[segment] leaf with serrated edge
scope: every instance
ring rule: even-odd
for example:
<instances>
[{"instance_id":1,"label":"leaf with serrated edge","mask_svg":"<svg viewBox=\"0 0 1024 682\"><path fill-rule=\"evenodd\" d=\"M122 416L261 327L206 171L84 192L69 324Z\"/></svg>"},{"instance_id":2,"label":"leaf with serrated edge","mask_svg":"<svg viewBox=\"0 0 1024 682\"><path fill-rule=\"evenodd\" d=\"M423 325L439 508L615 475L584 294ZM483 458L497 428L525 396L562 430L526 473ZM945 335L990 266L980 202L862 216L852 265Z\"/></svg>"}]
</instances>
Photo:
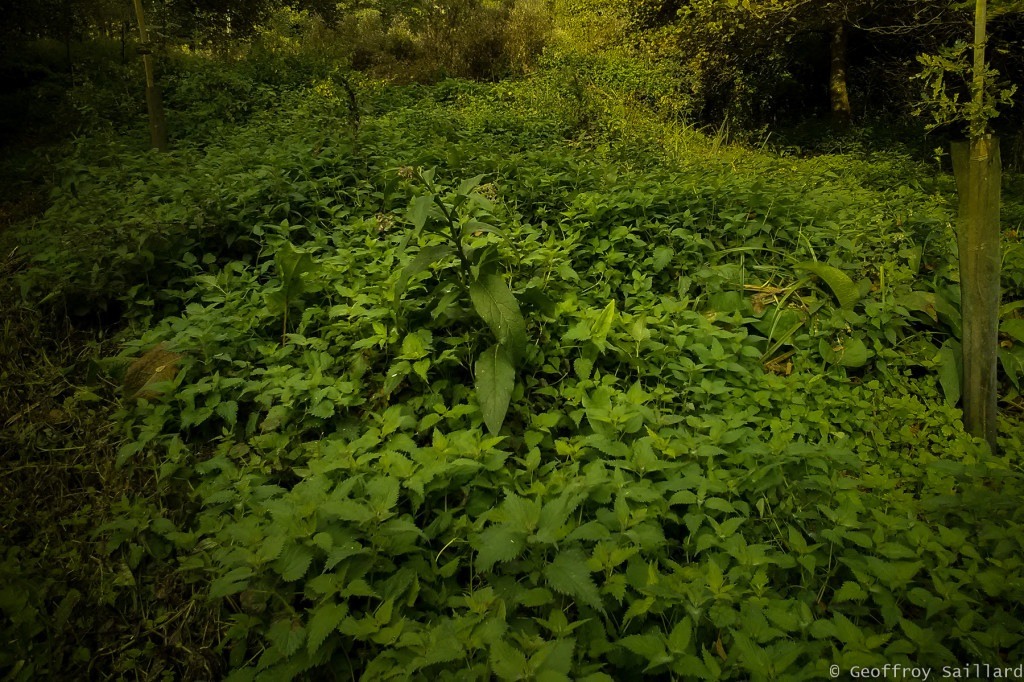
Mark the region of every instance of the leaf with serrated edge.
<instances>
[{"instance_id":1,"label":"leaf with serrated edge","mask_svg":"<svg viewBox=\"0 0 1024 682\"><path fill-rule=\"evenodd\" d=\"M843 583L839 590L837 590L833 598L833 602L856 601L861 601L868 597L867 592L856 582L848 581Z\"/></svg>"},{"instance_id":2,"label":"leaf with serrated edge","mask_svg":"<svg viewBox=\"0 0 1024 682\"><path fill-rule=\"evenodd\" d=\"M572 597L578 601L601 611L602 606L600 595L590 575L586 556L580 549L569 549L561 552L543 571L548 584L555 591Z\"/></svg>"},{"instance_id":3,"label":"leaf with serrated edge","mask_svg":"<svg viewBox=\"0 0 1024 682\"><path fill-rule=\"evenodd\" d=\"M526 533L503 525L492 525L485 529L474 538L472 545L477 551L476 565L479 571L490 571L494 564L514 560L526 547Z\"/></svg>"},{"instance_id":4,"label":"leaf with serrated edge","mask_svg":"<svg viewBox=\"0 0 1024 682\"><path fill-rule=\"evenodd\" d=\"M343 604L325 603L315 609L308 625L307 638L307 649L310 655L315 654L326 639L337 627L348 612L347 606Z\"/></svg>"},{"instance_id":5,"label":"leaf with serrated edge","mask_svg":"<svg viewBox=\"0 0 1024 682\"><path fill-rule=\"evenodd\" d=\"M526 679L530 672L528 662L523 653L500 638L491 645L490 654L490 661L493 672L500 680L517 680Z\"/></svg>"},{"instance_id":6,"label":"leaf with serrated edge","mask_svg":"<svg viewBox=\"0 0 1024 682\"><path fill-rule=\"evenodd\" d=\"M288 582L292 582L300 579L304 576L310 565L313 557L311 552L306 548L300 545L294 544L286 548L279 559L275 563L275 567L283 579Z\"/></svg>"}]
</instances>

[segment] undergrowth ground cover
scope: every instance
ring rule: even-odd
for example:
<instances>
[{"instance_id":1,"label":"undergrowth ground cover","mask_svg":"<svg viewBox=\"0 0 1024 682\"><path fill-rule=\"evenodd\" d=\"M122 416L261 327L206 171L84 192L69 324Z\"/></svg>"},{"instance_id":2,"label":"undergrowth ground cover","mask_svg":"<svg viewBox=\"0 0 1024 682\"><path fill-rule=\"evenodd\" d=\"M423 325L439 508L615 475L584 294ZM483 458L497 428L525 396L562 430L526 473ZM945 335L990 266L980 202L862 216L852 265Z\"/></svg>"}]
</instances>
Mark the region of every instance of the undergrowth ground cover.
<instances>
[{"instance_id":1,"label":"undergrowth ground cover","mask_svg":"<svg viewBox=\"0 0 1024 682\"><path fill-rule=\"evenodd\" d=\"M4 358L5 523L0 562L1 666L14 679L88 675L180 679L632 679L821 679L830 666L1016 664L1024 651L1019 387L1024 329L1015 301L1024 298L1024 266L1011 224L1006 229L1000 452L993 455L962 431L957 403L959 314L951 180L898 154L797 158L746 149L703 136L554 64L521 82L393 86L352 77L361 110L355 117L337 80L259 87L242 111L230 97L195 100L186 93L223 73L178 74L168 117L179 136L170 154L141 152L134 137L101 130L76 140L43 215L8 228ZM25 503L30 480L41 492Z\"/></svg>"}]
</instances>

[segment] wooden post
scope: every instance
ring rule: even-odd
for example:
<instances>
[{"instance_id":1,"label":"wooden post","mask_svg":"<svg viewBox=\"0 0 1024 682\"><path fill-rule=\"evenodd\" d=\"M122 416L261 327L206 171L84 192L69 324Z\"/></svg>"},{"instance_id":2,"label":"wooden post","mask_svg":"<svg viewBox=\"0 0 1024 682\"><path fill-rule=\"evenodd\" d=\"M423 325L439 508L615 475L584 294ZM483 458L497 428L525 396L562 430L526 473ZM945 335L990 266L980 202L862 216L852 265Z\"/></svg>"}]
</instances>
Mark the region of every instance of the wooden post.
<instances>
[{"instance_id":1,"label":"wooden post","mask_svg":"<svg viewBox=\"0 0 1024 682\"><path fill-rule=\"evenodd\" d=\"M959 202L958 244L960 268L961 306L963 325L963 390L965 426L968 432L987 441L992 452L996 451L998 333L1000 296L1000 159L998 141L989 135L971 141L952 144L952 152Z\"/></svg>"},{"instance_id":2,"label":"wooden post","mask_svg":"<svg viewBox=\"0 0 1024 682\"><path fill-rule=\"evenodd\" d=\"M973 113L969 121L970 142L953 143L953 173L956 178L956 190L960 198L960 218L957 230L957 248L960 253L960 310L963 321L963 365L964 426L970 434L984 439L992 453L996 452L996 420L998 416L996 370L999 348L999 191L1001 185L998 141L988 134L988 119L985 114L985 46L986 0L974 0L974 78L972 84Z\"/></svg>"},{"instance_id":3,"label":"wooden post","mask_svg":"<svg viewBox=\"0 0 1024 682\"><path fill-rule=\"evenodd\" d=\"M146 80L146 97L152 146L160 151L167 151L168 146L166 127L160 91L156 86L150 45L141 0L132 0L139 28L141 42L139 51L142 56Z\"/></svg>"}]
</instances>

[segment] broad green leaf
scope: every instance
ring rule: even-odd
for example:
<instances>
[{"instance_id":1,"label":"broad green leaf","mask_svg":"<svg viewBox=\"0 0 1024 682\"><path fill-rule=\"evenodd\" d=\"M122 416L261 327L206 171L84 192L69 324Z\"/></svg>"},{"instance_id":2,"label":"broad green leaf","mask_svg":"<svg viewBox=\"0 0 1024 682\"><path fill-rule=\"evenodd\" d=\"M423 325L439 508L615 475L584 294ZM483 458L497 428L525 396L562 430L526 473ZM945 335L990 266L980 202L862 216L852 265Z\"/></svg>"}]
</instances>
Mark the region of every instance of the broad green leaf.
<instances>
[{"instance_id":1,"label":"broad green leaf","mask_svg":"<svg viewBox=\"0 0 1024 682\"><path fill-rule=\"evenodd\" d=\"M274 290L265 294L265 300L267 307L272 314L282 314L289 304L289 298L287 292L283 288Z\"/></svg>"},{"instance_id":2,"label":"broad green leaf","mask_svg":"<svg viewBox=\"0 0 1024 682\"><path fill-rule=\"evenodd\" d=\"M663 637L653 633L642 635L631 635L619 640L618 644L639 656L647 660L648 664L644 671L646 671L673 660L666 650Z\"/></svg>"},{"instance_id":3,"label":"broad green leaf","mask_svg":"<svg viewBox=\"0 0 1024 682\"><path fill-rule=\"evenodd\" d=\"M668 637L668 645L671 651L676 654L685 653L691 641L692 635L692 624L690 618L684 616L682 620L674 627Z\"/></svg>"},{"instance_id":4,"label":"broad green leaf","mask_svg":"<svg viewBox=\"0 0 1024 682\"><path fill-rule=\"evenodd\" d=\"M354 500L344 499L329 500L320 505L318 509L319 513L328 518L335 518L343 521L347 521L357 523L365 523L373 520L375 517L374 513L365 505Z\"/></svg>"},{"instance_id":5,"label":"broad green leaf","mask_svg":"<svg viewBox=\"0 0 1024 682\"><path fill-rule=\"evenodd\" d=\"M437 261L453 252L452 247L446 244L423 247L417 255L401 272L394 289L394 296L396 301L403 295L410 279L424 270Z\"/></svg>"},{"instance_id":6,"label":"broad green leaf","mask_svg":"<svg viewBox=\"0 0 1024 682\"><path fill-rule=\"evenodd\" d=\"M582 357L574 359L573 363L574 371L577 377L584 380L589 379L594 364L591 359Z\"/></svg>"},{"instance_id":7,"label":"broad green leaf","mask_svg":"<svg viewBox=\"0 0 1024 682\"><path fill-rule=\"evenodd\" d=\"M616 316L616 305L613 299L608 304L597 317L591 328L591 341L595 343L598 347L602 348Z\"/></svg>"},{"instance_id":8,"label":"broad green leaf","mask_svg":"<svg viewBox=\"0 0 1024 682\"><path fill-rule=\"evenodd\" d=\"M315 609L307 627L307 651L312 655L317 651L326 639L337 627L348 612L348 608L345 604L325 603Z\"/></svg>"},{"instance_id":9,"label":"broad green leaf","mask_svg":"<svg viewBox=\"0 0 1024 682\"><path fill-rule=\"evenodd\" d=\"M211 582L209 596L214 599L223 597L238 593L245 589L248 585L249 578L253 576L253 570L249 567L239 567L232 570Z\"/></svg>"},{"instance_id":10,"label":"broad green leaf","mask_svg":"<svg viewBox=\"0 0 1024 682\"><path fill-rule=\"evenodd\" d=\"M840 306L845 309L852 310L860 298L860 293L855 283L843 272L837 268L821 263L808 261L794 266L795 269L808 271L826 282L839 302Z\"/></svg>"},{"instance_id":11,"label":"broad green leaf","mask_svg":"<svg viewBox=\"0 0 1024 682\"><path fill-rule=\"evenodd\" d=\"M286 656L291 656L299 651L305 638L305 631L300 622L287 617L275 622L267 631L266 638L282 653Z\"/></svg>"},{"instance_id":12,"label":"broad green leaf","mask_svg":"<svg viewBox=\"0 0 1024 682\"><path fill-rule=\"evenodd\" d=\"M858 601L862 601L868 597L868 593L856 582L848 581L843 583L839 590L837 590L833 598L833 602Z\"/></svg>"},{"instance_id":13,"label":"broad green leaf","mask_svg":"<svg viewBox=\"0 0 1024 682\"><path fill-rule=\"evenodd\" d=\"M935 302L935 309L941 321L950 326L954 337L958 338L962 338L962 317L957 296L959 292L954 288L947 288L936 291Z\"/></svg>"},{"instance_id":14,"label":"broad green leaf","mask_svg":"<svg viewBox=\"0 0 1024 682\"><path fill-rule=\"evenodd\" d=\"M463 227L464 231L471 234L479 232L483 232L493 234L503 239L509 246L513 246L506 230L477 220L471 220L466 222Z\"/></svg>"},{"instance_id":15,"label":"broad green leaf","mask_svg":"<svg viewBox=\"0 0 1024 682\"><path fill-rule=\"evenodd\" d=\"M371 508L379 514L392 509L396 506L398 500L400 483L398 479L393 476L377 476L369 481L366 485L366 492L369 497L369 501Z\"/></svg>"},{"instance_id":16,"label":"broad green leaf","mask_svg":"<svg viewBox=\"0 0 1024 682\"><path fill-rule=\"evenodd\" d=\"M482 353L475 364L475 384L477 399L481 409L484 421L490 432L496 435L500 430L506 415L515 384L515 373L511 356L507 349L502 344L496 344Z\"/></svg>"},{"instance_id":17,"label":"broad green leaf","mask_svg":"<svg viewBox=\"0 0 1024 682\"><path fill-rule=\"evenodd\" d=\"M1013 302L1007 303L1000 306L999 312L1000 318L1006 318L1012 313L1024 307L1024 300L1019 300Z\"/></svg>"},{"instance_id":18,"label":"broad green leaf","mask_svg":"<svg viewBox=\"0 0 1024 682\"><path fill-rule=\"evenodd\" d=\"M222 417L229 427L233 427L237 421L237 415L238 405L236 401L232 400L227 400L219 403L215 409L218 415Z\"/></svg>"},{"instance_id":19,"label":"broad green leaf","mask_svg":"<svg viewBox=\"0 0 1024 682\"><path fill-rule=\"evenodd\" d=\"M526 335L525 322L517 301L500 275L496 274L488 274L470 284L470 295L475 309L478 314L491 329L498 343L509 349L513 361L522 356L526 348Z\"/></svg>"},{"instance_id":20,"label":"broad green leaf","mask_svg":"<svg viewBox=\"0 0 1024 682\"><path fill-rule=\"evenodd\" d=\"M316 271L318 267L309 253L303 250L296 249L290 242L286 242L282 248L275 253L275 262L278 269L278 273L286 287L294 287L303 274Z\"/></svg>"},{"instance_id":21,"label":"broad green leaf","mask_svg":"<svg viewBox=\"0 0 1024 682\"><path fill-rule=\"evenodd\" d=\"M552 562L545 567L544 574L548 584L555 591L572 597L580 602L598 610L602 609L600 594L591 577L586 555L580 550L575 548L562 551Z\"/></svg>"},{"instance_id":22,"label":"broad green leaf","mask_svg":"<svg viewBox=\"0 0 1024 682\"><path fill-rule=\"evenodd\" d=\"M413 200L407 213L407 218L413 225L417 231L422 230L429 216L434 200L434 194L425 194L417 197Z\"/></svg>"},{"instance_id":23,"label":"broad green leaf","mask_svg":"<svg viewBox=\"0 0 1024 682\"><path fill-rule=\"evenodd\" d=\"M536 528L541 516L541 506L534 500L517 496L513 492L509 492L501 506L500 510L506 522L512 525L514 529L532 533Z\"/></svg>"},{"instance_id":24,"label":"broad green leaf","mask_svg":"<svg viewBox=\"0 0 1024 682\"><path fill-rule=\"evenodd\" d=\"M675 254L674 250L670 247L666 246L660 246L655 249L652 260L651 271L655 273L659 272L665 269L670 263Z\"/></svg>"},{"instance_id":25,"label":"broad green leaf","mask_svg":"<svg viewBox=\"0 0 1024 682\"><path fill-rule=\"evenodd\" d=\"M459 639L457 632L450 621L443 621L431 630L429 639L430 645L425 656L427 665L453 661L465 655L465 647Z\"/></svg>"},{"instance_id":26,"label":"broad green leaf","mask_svg":"<svg viewBox=\"0 0 1024 682\"><path fill-rule=\"evenodd\" d=\"M566 489L558 497L545 503L539 513L537 532L533 541L552 544L557 542L575 527L575 520L571 526L567 525L569 518L573 513L586 498L586 493L578 490Z\"/></svg>"},{"instance_id":27,"label":"broad green leaf","mask_svg":"<svg viewBox=\"0 0 1024 682\"><path fill-rule=\"evenodd\" d=\"M286 582L297 581L303 577L311 564L313 556L309 549L299 544L292 544L283 551L281 555L274 563L274 568Z\"/></svg>"},{"instance_id":28,"label":"broad green leaf","mask_svg":"<svg viewBox=\"0 0 1024 682\"><path fill-rule=\"evenodd\" d=\"M943 345L935 359L940 381L947 404L955 405L960 401L962 386L962 361L959 343L949 338Z\"/></svg>"},{"instance_id":29,"label":"broad green leaf","mask_svg":"<svg viewBox=\"0 0 1024 682\"><path fill-rule=\"evenodd\" d=\"M762 674L763 672L771 669L772 665L772 661L767 651L753 642L745 635L741 632L733 632L733 644L739 654L740 659L744 667L750 672L756 675Z\"/></svg>"},{"instance_id":30,"label":"broad green leaf","mask_svg":"<svg viewBox=\"0 0 1024 682\"><path fill-rule=\"evenodd\" d=\"M543 675L547 673L550 679L567 679L571 669L575 640L562 638L550 642L546 642L540 650L531 657L530 662L538 674L538 680L543 679Z\"/></svg>"},{"instance_id":31,"label":"broad green leaf","mask_svg":"<svg viewBox=\"0 0 1024 682\"><path fill-rule=\"evenodd\" d=\"M507 643L503 639L499 639L491 645L489 662L495 675L502 680L523 680L528 679L531 673L529 664L524 654L516 648Z\"/></svg>"},{"instance_id":32,"label":"broad green leaf","mask_svg":"<svg viewBox=\"0 0 1024 682\"><path fill-rule=\"evenodd\" d=\"M480 533L472 540L471 544L477 551L476 566L479 571L488 572L496 563L510 561L518 557L526 547L526 533L522 531L503 525L491 525Z\"/></svg>"},{"instance_id":33,"label":"broad green leaf","mask_svg":"<svg viewBox=\"0 0 1024 682\"><path fill-rule=\"evenodd\" d=\"M915 311L924 312L934 321L938 322L938 314L936 308L936 297L934 292L916 291L912 291L896 299L896 303L910 310Z\"/></svg>"},{"instance_id":34,"label":"broad green leaf","mask_svg":"<svg viewBox=\"0 0 1024 682\"><path fill-rule=\"evenodd\" d=\"M501 265L501 255L497 247L493 244L487 244L482 247L475 249L467 249L466 254L468 259L471 263L471 272L473 277L479 280L489 275L493 275L499 272Z\"/></svg>"},{"instance_id":35,"label":"broad green leaf","mask_svg":"<svg viewBox=\"0 0 1024 682\"><path fill-rule=\"evenodd\" d=\"M485 176L485 174L481 174L474 177L463 180L460 184L457 190L457 194L466 195L478 186Z\"/></svg>"},{"instance_id":36,"label":"broad green leaf","mask_svg":"<svg viewBox=\"0 0 1024 682\"><path fill-rule=\"evenodd\" d=\"M545 294L544 290L539 287L530 287L519 294L518 300L522 301L527 307L540 312L550 317L554 317L556 312L556 304Z\"/></svg>"},{"instance_id":37,"label":"broad green leaf","mask_svg":"<svg viewBox=\"0 0 1024 682\"><path fill-rule=\"evenodd\" d=\"M1010 336L1017 342L1024 342L1024 319L1006 319L1001 322L1000 325L999 331Z\"/></svg>"},{"instance_id":38,"label":"broad green leaf","mask_svg":"<svg viewBox=\"0 0 1024 682\"><path fill-rule=\"evenodd\" d=\"M1015 387L1019 391L1021 387L1020 379L1024 374L1024 346L1016 346L1010 349L1000 348L998 355L1000 364L1004 371Z\"/></svg>"},{"instance_id":39,"label":"broad green leaf","mask_svg":"<svg viewBox=\"0 0 1024 682\"><path fill-rule=\"evenodd\" d=\"M852 368L862 367L867 363L872 354L861 339L854 337L846 337L836 346L827 346L822 356L829 362Z\"/></svg>"},{"instance_id":40,"label":"broad green leaf","mask_svg":"<svg viewBox=\"0 0 1024 682\"><path fill-rule=\"evenodd\" d=\"M280 288L266 295L266 302L270 311L276 314L284 312L289 306L294 305L306 288L302 276L307 273L314 273L320 268L309 253L295 248L291 243L286 242L275 255L275 264L282 283Z\"/></svg>"}]
</instances>

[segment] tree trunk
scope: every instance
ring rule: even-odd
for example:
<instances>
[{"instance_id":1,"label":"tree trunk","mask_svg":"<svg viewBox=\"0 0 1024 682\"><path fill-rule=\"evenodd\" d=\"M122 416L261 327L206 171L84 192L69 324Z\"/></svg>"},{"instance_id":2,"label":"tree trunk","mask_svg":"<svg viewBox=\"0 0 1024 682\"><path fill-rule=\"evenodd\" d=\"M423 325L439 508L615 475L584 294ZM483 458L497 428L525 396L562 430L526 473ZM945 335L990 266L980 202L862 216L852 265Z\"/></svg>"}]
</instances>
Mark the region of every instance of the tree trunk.
<instances>
[{"instance_id":1,"label":"tree trunk","mask_svg":"<svg viewBox=\"0 0 1024 682\"><path fill-rule=\"evenodd\" d=\"M134 7L139 28L141 42L139 51L142 56L146 80L146 97L152 146L161 151L167 151L167 135L161 95L155 81L151 50L142 7L141 0L133 0Z\"/></svg>"},{"instance_id":2,"label":"tree trunk","mask_svg":"<svg viewBox=\"0 0 1024 682\"><path fill-rule=\"evenodd\" d=\"M833 123L840 127L848 127L852 120L852 114L847 85L846 28L845 23L839 22L832 26L830 46L831 57L830 66L830 90L831 110Z\"/></svg>"}]
</instances>

